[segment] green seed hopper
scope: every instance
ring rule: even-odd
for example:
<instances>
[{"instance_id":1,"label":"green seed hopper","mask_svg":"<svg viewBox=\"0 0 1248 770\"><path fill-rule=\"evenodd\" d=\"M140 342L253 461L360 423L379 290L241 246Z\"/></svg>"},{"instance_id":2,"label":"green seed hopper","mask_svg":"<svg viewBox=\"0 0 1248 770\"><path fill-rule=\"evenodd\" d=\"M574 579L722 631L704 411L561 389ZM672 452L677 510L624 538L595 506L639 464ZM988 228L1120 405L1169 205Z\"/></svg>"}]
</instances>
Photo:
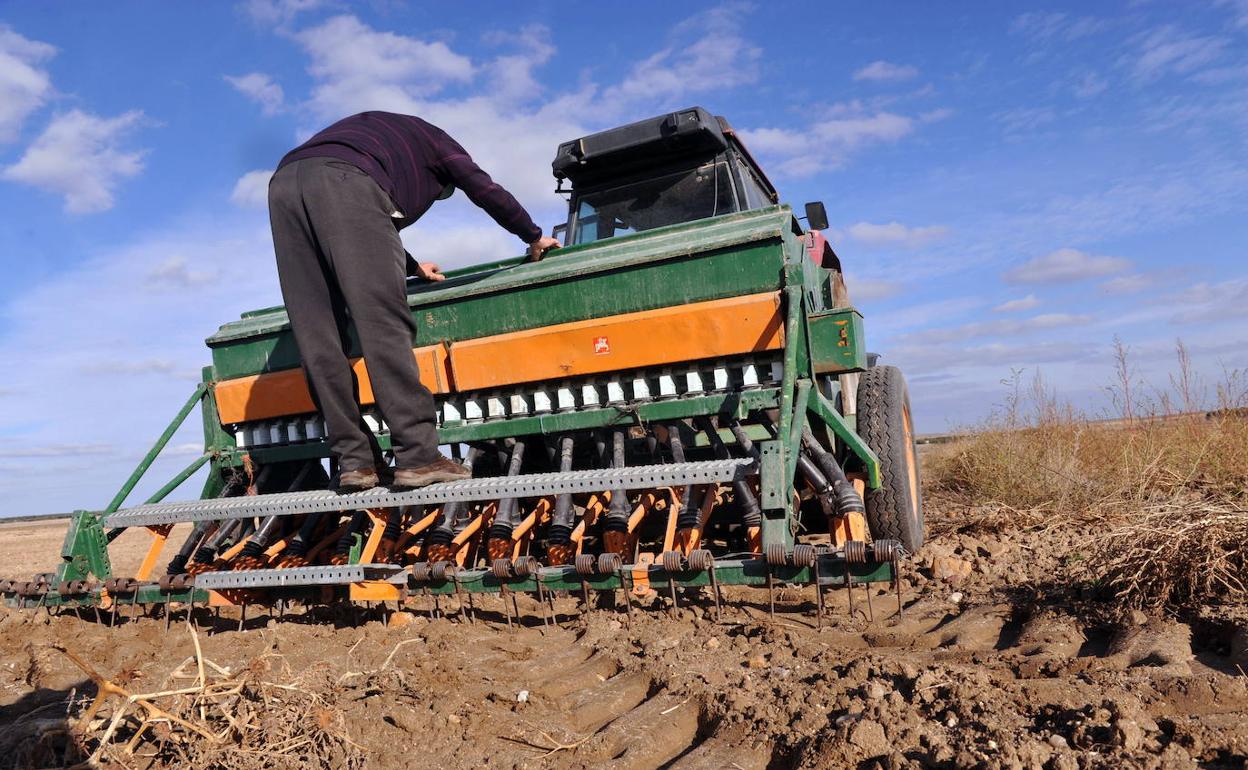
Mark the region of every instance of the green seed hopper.
<instances>
[{"instance_id":1,"label":"green seed hopper","mask_svg":"<svg viewBox=\"0 0 1248 770\"><path fill-rule=\"evenodd\" d=\"M201 384L107 508L74 514L57 573L0 582L5 601L20 606L228 605L351 600L402 602L417 594L532 593L618 591L629 597L654 592L719 595L720 585L791 583L824 587L894 580L899 558L923 544L922 507L908 392L897 368L869 365L861 315L849 302L839 259L817 230L827 226L821 204L808 204L801 219L787 206L726 121L694 107L561 144L552 169L569 203L568 221L557 228L567 245L537 263L514 259L449 271L445 283L409 285L416 360L438 406L438 430L446 453L471 467L474 478L415 490L380 488L351 494L331 492L335 468L282 307L248 312L206 340L212 357ZM141 506L121 507L175 431L198 406L204 426L204 452ZM107 548L118 533L138 527L151 532L152 546L136 574L114 575ZM385 415L375 407L363 359L354 362L366 420L382 452L390 449ZM199 500L169 503L163 499L207 464L209 472ZM163 552L174 526L186 521L190 530Z\"/></svg>"}]
</instances>

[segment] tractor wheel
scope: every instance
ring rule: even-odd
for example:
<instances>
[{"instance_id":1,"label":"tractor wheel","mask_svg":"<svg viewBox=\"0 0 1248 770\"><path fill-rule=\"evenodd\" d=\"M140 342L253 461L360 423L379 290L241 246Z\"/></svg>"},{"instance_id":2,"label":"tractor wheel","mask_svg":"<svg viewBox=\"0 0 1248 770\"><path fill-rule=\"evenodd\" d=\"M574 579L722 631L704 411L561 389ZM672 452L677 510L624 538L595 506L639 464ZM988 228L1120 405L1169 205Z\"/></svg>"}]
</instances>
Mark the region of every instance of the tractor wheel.
<instances>
[{"instance_id":1,"label":"tractor wheel","mask_svg":"<svg viewBox=\"0 0 1248 770\"><path fill-rule=\"evenodd\" d=\"M857 392L857 431L879 457L882 485L879 489L867 489L865 497L866 517L872 538L899 540L910 553L916 552L924 543L924 525L920 476L908 390L901 370L891 366L878 366L862 372Z\"/></svg>"}]
</instances>

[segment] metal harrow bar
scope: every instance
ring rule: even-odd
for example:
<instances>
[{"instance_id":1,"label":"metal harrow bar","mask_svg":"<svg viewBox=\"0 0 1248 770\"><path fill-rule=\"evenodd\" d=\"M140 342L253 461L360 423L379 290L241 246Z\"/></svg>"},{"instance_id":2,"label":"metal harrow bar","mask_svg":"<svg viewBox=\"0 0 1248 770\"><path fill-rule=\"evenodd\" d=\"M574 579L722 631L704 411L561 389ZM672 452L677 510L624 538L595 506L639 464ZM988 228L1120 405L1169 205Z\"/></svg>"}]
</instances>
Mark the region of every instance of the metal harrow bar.
<instances>
[{"instance_id":1,"label":"metal harrow bar","mask_svg":"<svg viewBox=\"0 0 1248 770\"><path fill-rule=\"evenodd\" d=\"M145 505L108 514L102 523L109 527L145 526L211 520L383 508L446 502L530 497L620 489L628 490L682 485L730 482L757 472L756 462L749 459L726 459L708 461L472 479L431 485L420 489L397 491L382 487L349 494L323 490Z\"/></svg>"},{"instance_id":2,"label":"metal harrow bar","mask_svg":"<svg viewBox=\"0 0 1248 770\"><path fill-rule=\"evenodd\" d=\"M196 588L217 590L319 585L343 585L370 580L384 580L405 582L407 573L402 566L386 564L354 564L356 565L298 567L292 568L213 572L202 573L195 578Z\"/></svg>"}]
</instances>

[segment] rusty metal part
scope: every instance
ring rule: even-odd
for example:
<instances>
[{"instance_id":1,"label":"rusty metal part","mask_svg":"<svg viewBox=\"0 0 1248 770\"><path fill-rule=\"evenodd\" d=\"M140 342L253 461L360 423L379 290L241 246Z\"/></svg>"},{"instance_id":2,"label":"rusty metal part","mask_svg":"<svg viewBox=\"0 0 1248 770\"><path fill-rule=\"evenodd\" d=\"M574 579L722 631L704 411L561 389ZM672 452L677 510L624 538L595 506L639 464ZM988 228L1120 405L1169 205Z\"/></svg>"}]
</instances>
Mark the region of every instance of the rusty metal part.
<instances>
[{"instance_id":1,"label":"rusty metal part","mask_svg":"<svg viewBox=\"0 0 1248 770\"><path fill-rule=\"evenodd\" d=\"M570 544L552 544L547 546L547 562L552 566L561 566L569 563L573 558L575 552L574 547Z\"/></svg>"},{"instance_id":2,"label":"rusty metal part","mask_svg":"<svg viewBox=\"0 0 1248 770\"><path fill-rule=\"evenodd\" d=\"M591 554L580 554L576 556L574 563L574 568L579 575L590 575L595 574L597 564L597 560L595 556Z\"/></svg>"},{"instance_id":3,"label":"rusty metal part","mask_svg":"<svg viewBox=\"0 0 1248 770\"><path fill-rule=\"evenodd\" d=\"M665 551L660 556L660 563L664 571L670 573L681 572L686 570L686 566L683 554L677 551Z\"/></svg>"},{"instance_id":4,"label":"rusty metal part","mask_svg":"<svg viewBox=\"0 0 1248 770\"><path fill-rule=\"evenodd\" d=\"M516 558L512 563L512 571L518 577L524 578L536 575L540 565L535 557L526 555Z\"/></svg>"},{"instance_id":5,"label":"rusty metal part","mask_svg":"<svg viewBox=\"0 0 1248 770\"><path fill-rule=\"evenodd\" d=\"M623 561L619 554L614 552L604 552L598 556L597 563L597 570L599 574L614 574L621 568Z\"/></svg>"}]
</instances>

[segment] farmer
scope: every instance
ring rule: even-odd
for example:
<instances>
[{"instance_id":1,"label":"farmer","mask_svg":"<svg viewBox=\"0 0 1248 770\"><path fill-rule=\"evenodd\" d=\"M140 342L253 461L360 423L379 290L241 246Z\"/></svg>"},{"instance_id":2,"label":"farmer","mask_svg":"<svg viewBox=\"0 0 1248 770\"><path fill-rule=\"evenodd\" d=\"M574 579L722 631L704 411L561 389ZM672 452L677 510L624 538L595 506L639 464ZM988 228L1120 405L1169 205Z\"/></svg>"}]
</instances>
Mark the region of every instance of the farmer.
<instances>
[{"instance_id":1,"label":"farmer","mask_svg":"<svg viewBox=\"0 0 1248 770\"><path fill-rule=\"evenodd\" d=\"M469 471L439 453L434 400L422 382L412 350L415 327L407 301L406 278L408 272L433 282L446 279L435 263L417 263L406 254L398 231L420 218L436 200L448 198L456 188L527 245L529 258L536 261L559 242L544 235L523 207L474 162L465 149L443 130L417 117L383 112L366 112L343 119L318 133L283 157L269 185L269 211L281 289L312 397L324 418L331 450L339 460L339 491L363 490L377 485L384 460L357 402L357 384L346 353L348 318L357 331L374 394L389 428L395 460L393 486L411 488L468 477Z\"/></svg>"}]
</instances>

